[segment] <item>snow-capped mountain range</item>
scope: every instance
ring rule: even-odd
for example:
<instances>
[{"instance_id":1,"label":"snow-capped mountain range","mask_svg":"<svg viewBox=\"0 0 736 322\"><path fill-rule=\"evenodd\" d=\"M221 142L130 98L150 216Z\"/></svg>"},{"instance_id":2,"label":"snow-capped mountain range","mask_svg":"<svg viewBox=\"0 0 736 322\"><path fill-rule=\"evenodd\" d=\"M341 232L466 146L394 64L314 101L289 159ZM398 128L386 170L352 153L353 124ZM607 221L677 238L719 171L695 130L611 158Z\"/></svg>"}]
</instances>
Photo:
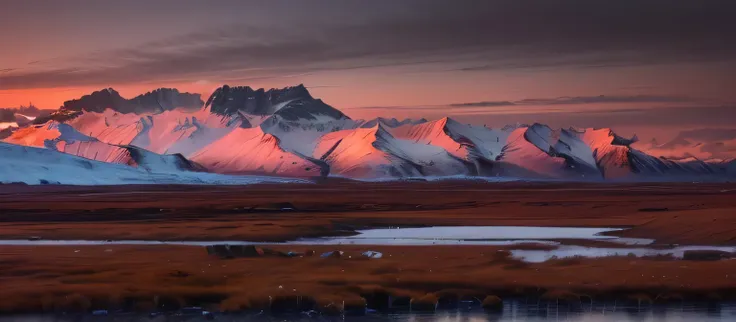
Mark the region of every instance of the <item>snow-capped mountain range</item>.
<instances>
[{"instance_id":1,"label":"snow-capped mountain range","mask_svg":"<svg viewBox=\"0 0 736 322\"><path fill-rule=\"evenodd\" d=\"M261 176L302 178L336 176L358 179L382 179L432 177L474 177L535 180L614 181L693 181L728 180L736 175L734 160L667 159L651 156L632 147L637 137L628 139L619 136L609 129L554 129L542 124L512 126L496 129L460 123L450 118L435 120L399 120L393 119L355 120L311 95L303 85L269 90L225 86L219 88L203 103L197 95L179 92L173 89L161 89L127 100L110 88L66 103L59 111L13 130L0 146L0 182L83 184L152 183L160 182L239 183L266 180Z\"/></svg>"}]
</instances>

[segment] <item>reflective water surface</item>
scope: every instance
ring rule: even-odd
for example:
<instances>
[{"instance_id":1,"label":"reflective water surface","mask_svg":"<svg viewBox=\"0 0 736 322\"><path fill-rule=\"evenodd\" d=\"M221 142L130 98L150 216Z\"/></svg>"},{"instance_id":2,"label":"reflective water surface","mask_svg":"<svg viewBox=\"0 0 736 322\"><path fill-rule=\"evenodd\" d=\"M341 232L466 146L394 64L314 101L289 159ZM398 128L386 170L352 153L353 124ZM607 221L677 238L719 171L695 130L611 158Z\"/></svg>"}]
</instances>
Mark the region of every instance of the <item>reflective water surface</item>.
<instances>
[{"instance_id":1,"label":"reflective water surface","mask_svg":"<svg viewBox=\"0 0 736 322\"><path fill-rule=\"evenodd\" d=\"M607 236L602 233L623 230L619 228L543 227L512 226L440 226L436 227L406 228L386 228L358 230L356 235L343 237L332 237L301 239L281 244L316 245L332 245L349 244L372 245L433 245L437 244L464 245L510 245L522 243L534 243L557 244L550 240L575 239L601 240L631 244L649 244L652 240L644 239L621 238L614 236ZM101 245L108 244L131 245L179 245L202 246L218 244L243 245L264 244L250 241L165 241L119 240L98 241L92 240L46 240L39 238L30 238L26 240L0 240L0 245Z\"/></svg>"},{"instance_id":2,"label":"reflective water surface","mask_svg":"<svg viewBox=\"0 0 736 322\"><path fill-rule=\"evenodd\" d=\"M265 245L270 244L293 245L407 245L411 246L444 245L477 245L510 246L525 244L541 244L556 247L546 250L534 250L524 249L512 250L513 256L528 262L541 262L554 258L584 257L633 256L639 257L646 256L668 255L679 258L688 250L708 250L732 253L736 252L736 247L697 246L645 247L655 241L650 239L622 238L603 234L624 229L617 228L545 227L511 226L441 226L439 227L404 228L387 228L358 230L356 235L350 236L301 239L282 243L263 243L248 241L168 241L133 240L47 240L35 237L24 240L0 240L0 246L76 246L99 245L172 245L195 246L226 245ZM564 240L593 240L611 242L631 247L593 247L563 244Z\"/></svg>"},{"instance_id":3,"label":"reflective water surface","mask_svg":"<svg viewBox=\"0 0 736 322\"><path fill-rule=\"evenodd\" d=\"M623 238L605 235L603 233L622 230L622 228L559 227L503 226L438 226L434 227L406 228L387 228L359 230L357 235L344 237L317 238L300 240L295 242L302 244L348 244L371 245L505 245L512 245L520 241L527 242L542 243L546 240L580 239L591 240L602 240L627 244L651 244L653 240L645 239Z\"/></svg>"},{"instance_id":4,"label":"reflective water surface","mask_svg":"<svg viewBox=\"0 0 736 322\"><path fill-rule=\"evenodd\" d=\"M545 304L514 302L504 305L503 312L487 313L479 309L465 310L442 311L435 313L425 313L407 312L388 314L370 314L366 316L352 316L330 317L303 314L283 315L251 314L216 314L213 321L366 321L429 322L434 321L461 322L470 322L491 321L496 322L529 321L613 322L704 321L736 321L736 306L732 303L705 304L699 305L686 303L666 306L625 306L616 302L604 303L585 303L577 307L551 303ZM49 315L32 315L1 317L0 322L9 321L30 322L77 321L208 321L202 316L183 316L169 315L152 318L146 315L113 314L109 316Z\"/></svg>"}]
</instances>

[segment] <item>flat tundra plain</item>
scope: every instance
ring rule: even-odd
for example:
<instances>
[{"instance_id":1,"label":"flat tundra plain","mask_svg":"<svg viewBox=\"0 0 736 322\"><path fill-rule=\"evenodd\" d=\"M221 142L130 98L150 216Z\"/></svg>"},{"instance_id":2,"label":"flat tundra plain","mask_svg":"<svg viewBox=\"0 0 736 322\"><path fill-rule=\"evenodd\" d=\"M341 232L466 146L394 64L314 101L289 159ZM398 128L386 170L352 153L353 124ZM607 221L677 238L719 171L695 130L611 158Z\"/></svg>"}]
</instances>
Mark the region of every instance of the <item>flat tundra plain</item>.
<instances>
[{"instance_id":1,"label":"flat tundra plain","mask_svg":"<svg viewBox=\"0 0 736 322\"><path fill-rule=\"evenodd\" d=\"M264 309L272 299L311 298L319 308L377 305L376 299L389 294L396 298L409 298L419 303L466 296L510 298L530 297L578 302L581 297L614 298L637 302L736 299L736 261L687 261L665 256L649 257L565 258L530 264L511 257L508 246L364 246L352 245L316 246L258 245L271 251L256 257L227 259L208 254L202 246L99 245L95 246L0 246L0 309L4 312L68 311L118 308L143 311L197 305L220 310ZM736 185L655 183L618 184L556 183L490 183L477 181L395 182L374 183L334 180L316 184L229 186L112 186L106 187L0 186L0 239L26 239L123 240L243 240L268 243L311 237L350 235L356 230L374 227L463 226L526 226L615 227L628 228L613 234L624 237L654 239L657 248L676 244L736 246ZM381 259L368 259L359 255L367 249L384 253ZM342 257L320 258L320 253L337 250L344 252ZM278 255L290 251L318 255L290 257ZM611 244L598 241L576 241L582 245ZM525 245L542 249L544 245Z\"/></svg>"}]
</instances>

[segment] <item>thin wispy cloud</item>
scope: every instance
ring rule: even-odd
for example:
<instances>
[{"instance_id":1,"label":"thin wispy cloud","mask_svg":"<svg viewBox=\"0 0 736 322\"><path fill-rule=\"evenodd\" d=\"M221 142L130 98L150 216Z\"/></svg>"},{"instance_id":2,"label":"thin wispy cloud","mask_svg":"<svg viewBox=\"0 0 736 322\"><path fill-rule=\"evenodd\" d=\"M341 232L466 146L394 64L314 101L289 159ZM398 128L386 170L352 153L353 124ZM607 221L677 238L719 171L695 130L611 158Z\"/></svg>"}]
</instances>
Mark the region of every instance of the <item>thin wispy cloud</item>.
<instances>
[{"instance_id":1,"label":"thin wispy cloud","mask_svg":"<svg viewBox=\"0 0 736 322\"><path fill-rule=\"evenodd\" d=\"M308 85L310 86L305 86L309 89L326 88L339 88L343 86L337 85Z\"/></svg>"},{"instance_id":2,"label":"thin wispy cloud","mask_svg":"<svg viewBox=\"0 0 736 322\"><path fill-rule=\"evenodd\" d=\"M556 127L576 126L581 127L603 127L616 128L625 127L631 129L646 129L669 128L681 129L695 126L704 127L719 127L723 128L732 127L736 122L736 106L695 106L656 108L608 109L600 110L579 110L574 112L562 111L536 111L532 113L526 113L522 111L496 114L481 110L452 110L442 114L453 116L467 122L478 124L484 123L496 127L501 127L507 124L540 122Z\"/></svg>"},{"instance_id":3,"label":"thin wispy cloud","mask_svg":"<svg viewBox=\"0 0 736 322\"><path fill-rule=\"evenodd\" d=\"M495 107L508 106L512 106L517 105L513 102L509 101L482 101L478 102L474 102L458 103L451 104L448 106L457 107Z\"/></svg>"},{"instance_id":4,"label":"thin wispy cloud","mask_svg":"<svg viewBox=\"0 0 736 322\"><path fill-rule=\"evenodd\" d=\"M736 140L736 129L732 128L698 128L700 129L695 129L683 131L679 133L678 138L698 140L707 141L730 140Z\"/></svg>"},{"instance_id":5,"label":"thin wispy cloud","mask_svg":"<svg viewBox=\"0 0 736 322\"><path fill-rule=\"evenodd\" d=\"M695 103L700 101L689 97L673 96L635 95L599 95L597 96L567 96L551 98L531 98L512 101L488 101L468 102L434 105L410 106L377 106L359 107L362 109L389 109L410 110L414 109L418 110L436 108L454 108L458 109L479 108L498 108L513 107L536 106L567 105L605 104L620 103Z\"/></svg>"},{"instance_id":6,"label":"thin wispy cloud","mask_svg":"<svg viewBox=\"0 0 736 322\"><path fill-rule=\"evenodd\" d=\"M547 98L525 99L513 102L516 105L565 105L615 103L675 103L694 102L695 100L687 97L673 96L634 95L633 96L621 95L600 95L598 96L583 96L567 97Z\"/></svg>"}]
</instances>

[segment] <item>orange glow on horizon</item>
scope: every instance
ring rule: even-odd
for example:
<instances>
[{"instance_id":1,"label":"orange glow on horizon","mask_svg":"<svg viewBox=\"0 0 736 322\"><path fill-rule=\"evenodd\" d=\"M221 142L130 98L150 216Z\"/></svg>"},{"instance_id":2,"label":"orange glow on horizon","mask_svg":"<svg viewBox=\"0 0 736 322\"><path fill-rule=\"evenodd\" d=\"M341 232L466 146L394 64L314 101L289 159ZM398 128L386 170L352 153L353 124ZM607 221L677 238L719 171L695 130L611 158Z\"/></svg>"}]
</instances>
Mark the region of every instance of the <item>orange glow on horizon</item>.
<instances>
[{"instance_id":1,"label":"orange glow on horizon","mask_svg":"<svg viewBox=\"0 0 736 322\"><path fill-rule=\"evenodd\" d=\"M102 86L91 86L87 87L61 88L49 88L27 89L0 91L0 108L17 107L21 105L27 105L29 102L42 109L57 109L62 106L65 101L76 99L93 92L106 88ZM201 93L206 101L206 96L214 89L209 89L210 86L198 88L195 86L178 86L174 85L164 86L138 85L113 87L117 91L125 98L132 98L136 96L161 87L171 87L176 88L183 92Z\"/></svg>"}]
</instances>

